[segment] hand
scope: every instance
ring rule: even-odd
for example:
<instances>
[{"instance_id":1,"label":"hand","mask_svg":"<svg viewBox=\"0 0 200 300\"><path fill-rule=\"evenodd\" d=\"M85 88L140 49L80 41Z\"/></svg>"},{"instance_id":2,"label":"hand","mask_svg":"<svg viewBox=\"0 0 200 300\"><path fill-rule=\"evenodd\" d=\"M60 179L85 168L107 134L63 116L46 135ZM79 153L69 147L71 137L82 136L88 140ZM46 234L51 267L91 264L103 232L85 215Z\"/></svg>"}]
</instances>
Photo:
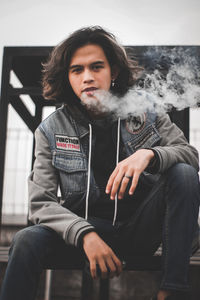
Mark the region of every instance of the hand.
<instances>
[{"instance_id":1,"label":"hand","mask_svg":"<svg viewBox=\"0 0 200 300\"><path fill-rule=\"evenodd\" d=\"M140 175L145 169L148 165L150 161L154 156L154 152L152 150L146 149L140 149L130 156L124 160L119 163L118 164L111 175L108 181L106 188L106 193L111 195L110 196L111 200L114 200L117 192L120 186L120 189L118 195L118 199L122 199L124 195L124 193L129 182L129 180L132 180L131 186L129 190L129 194L132 195L134 192L138 183L139 177ZM131 176L132 178L133 179L125 177L125 175Z\"/></svg>"},{"instance_id":2,"label":"hand","mask_svg":"<svg viewBox=\"0 0 200 300\"><path fill-rule=\"evenodd\" d=\"M99 267L101 271L101 277L104 279L108 277L108 270L109 272L109 277L111 278L120 274L122 270L122 264L120 260L119 260L112 250L99 236L96 232L91 232L86 234L83 238L83 248L88 258L90 265L90 270L92 278L95 279L97 278L97 270L96 265L99 265Z\"/></svg>"}]
</instances>

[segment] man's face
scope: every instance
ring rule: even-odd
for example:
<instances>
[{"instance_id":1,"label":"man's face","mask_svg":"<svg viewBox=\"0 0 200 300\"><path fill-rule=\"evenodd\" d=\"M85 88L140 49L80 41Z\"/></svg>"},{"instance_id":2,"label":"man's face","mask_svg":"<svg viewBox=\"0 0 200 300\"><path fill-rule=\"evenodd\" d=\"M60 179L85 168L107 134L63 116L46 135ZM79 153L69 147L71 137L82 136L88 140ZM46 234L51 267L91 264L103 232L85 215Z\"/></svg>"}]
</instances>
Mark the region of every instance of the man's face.
<instances>
[{"instance_id":1,"label":"man's face","mask_svg":"<svg viewBox=\"0 0 200 300\"><path fill-rule=\"evenodd\" d=\"M68 74L69 81L74 92L83 102L84 100L84 95L92 98L94 95L95 91L100 90L108 91L110 89L112 77L111 68L103 50L100 46L93 44L89 44L84 46L77 49L72 57L69 67Z\"/></svg>"}]
</instances>

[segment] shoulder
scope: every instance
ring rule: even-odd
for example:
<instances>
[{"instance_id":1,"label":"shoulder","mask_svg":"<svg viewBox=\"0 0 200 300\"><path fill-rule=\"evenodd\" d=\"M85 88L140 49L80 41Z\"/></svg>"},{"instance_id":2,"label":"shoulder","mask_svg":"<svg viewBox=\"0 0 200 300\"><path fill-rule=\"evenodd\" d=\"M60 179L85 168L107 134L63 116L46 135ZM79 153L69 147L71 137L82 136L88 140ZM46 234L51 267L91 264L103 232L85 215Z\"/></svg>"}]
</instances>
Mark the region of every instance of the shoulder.
<instances>
[{"instance_id":1,"label":"shoulder","mask_svg":"<svg viewBox=\"0 0 200 300\"><path fill-rule=\"evenodd\" d=\"M65 106L66 105L63 105L59 108L58 108L54 111L46 118L40 123L43 124L58 120L59 120L61 116L62 118L64 117L65 119L69 117L69 114Z\"/></svg>"},{"instance_id":2,"label":"shoulder","mask_svg":"<svg viewBox=\"0 0 200 300\"><path fill-rule=\"evenodd\" d=\"M63 104L63 106L59 108L49 115L46 119L41 122L38 128L42 131L45 132L45 131L54 130L63 127L69 126L70 123L71 125L71 117L65 106Z\"/></svg>"},{"instance_id":3,"label":"shoulder","mask_svg":"<svg viewBox=\"0 0 200 300\"><path fill-rule=\"evenodd\" d=\"M165 128L177 127L171 120L168 114L166 113L164 114L157 115L156 122L156 126L158 129Z\"/></svg>"}]
</instances>

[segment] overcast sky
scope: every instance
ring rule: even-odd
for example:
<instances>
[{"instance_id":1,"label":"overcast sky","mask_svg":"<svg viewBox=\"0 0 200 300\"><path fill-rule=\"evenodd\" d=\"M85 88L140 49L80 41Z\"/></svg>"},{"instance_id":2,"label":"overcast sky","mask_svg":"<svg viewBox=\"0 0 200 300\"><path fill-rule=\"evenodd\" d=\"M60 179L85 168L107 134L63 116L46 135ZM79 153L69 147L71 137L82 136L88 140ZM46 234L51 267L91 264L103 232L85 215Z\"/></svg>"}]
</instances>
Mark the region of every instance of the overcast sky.
<instances>
[{"instance_id":1,"label":"overcast sky","mask_svg":"<svg viewBox=\"0 0 200 300\"><path fill-rule=\"evenodd\" d=\"M199 34L200 32L200 0L100 0L36 0L32 1L28 0L0 0L0 44L1 50L4 45L54 45L66 37L70 32L83 26L92 25L101 25L114 32L123 44L142 45L151 44L155 45L168 44L200 44Z\"/></svg>"},{"instance_id":2,"label":"overcast sky","mask_svg":"<svg viewBox=\"0 0 200 300\"><path fill-rule=\"evenodd\" d=\"M4 46L36 46L55 45L65 38L68 34L81 27L91 25L100 25L114 33L122 44L127 45L200 45L200 0L100 0L36 0L32 1L28 0L0 0L0 70Z\"/></svg>"},{"instance_id":3,"label":"overcast sky","mask_svg":"<svg viewBox=\"0 0 200 300\"><path fill-rule=\"evenodd\" d=\"M0 0L0 65L2 60L3 46L10 46L47 45L55 45L65 38L69 33L81 27L91 25L101 25L113 32L119 39L122 44L137 45L200 45L200 0L106 0L36 0L32 1L28 0Z\"/></svg>"}]
</instances>

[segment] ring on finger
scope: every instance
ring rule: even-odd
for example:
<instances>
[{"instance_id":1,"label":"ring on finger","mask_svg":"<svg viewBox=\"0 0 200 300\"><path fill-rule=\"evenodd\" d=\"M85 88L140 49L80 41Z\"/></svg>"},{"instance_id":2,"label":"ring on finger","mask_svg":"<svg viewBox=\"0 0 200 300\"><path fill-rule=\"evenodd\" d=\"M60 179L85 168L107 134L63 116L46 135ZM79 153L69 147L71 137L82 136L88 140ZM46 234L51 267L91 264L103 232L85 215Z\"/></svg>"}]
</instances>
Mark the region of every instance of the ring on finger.
<instances>
[{"instance_id":1,"label":"ring on finger","mask_svg":"<svg viewBox=\"0 0 200 300\"><path fill-rule=\"evenodd\" d=\"M133 178L131 177L133 176L130 176L126 174L123 176L129 179Z\"/></svg>"}]
</instances>

